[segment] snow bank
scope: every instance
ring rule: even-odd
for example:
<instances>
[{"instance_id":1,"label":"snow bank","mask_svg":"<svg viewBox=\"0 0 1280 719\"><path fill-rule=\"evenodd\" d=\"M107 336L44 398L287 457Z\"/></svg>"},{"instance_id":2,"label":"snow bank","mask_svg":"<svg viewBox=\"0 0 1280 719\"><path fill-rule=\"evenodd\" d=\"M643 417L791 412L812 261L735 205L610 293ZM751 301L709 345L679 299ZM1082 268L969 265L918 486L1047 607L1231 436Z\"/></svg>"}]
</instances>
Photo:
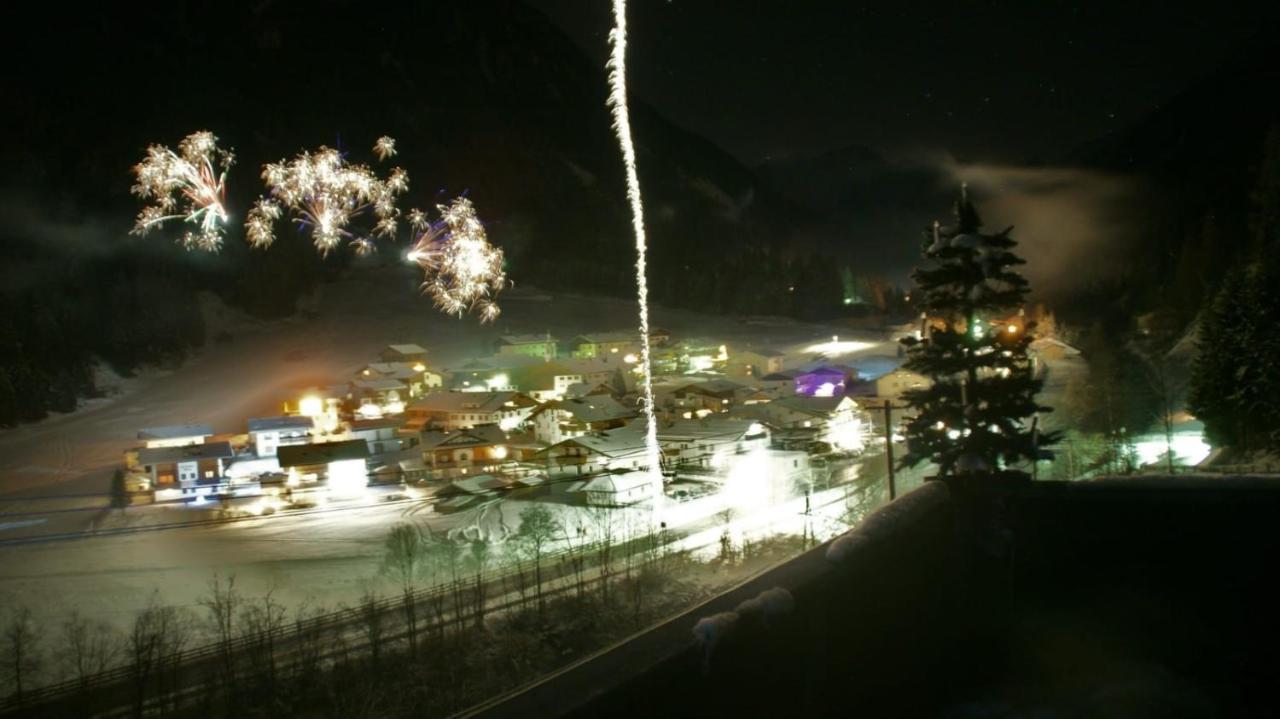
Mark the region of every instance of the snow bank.
<instances>
[{"instance_id":1,"label":"snow bank","mask_svg":"<svg viewBox=\"0 0 1280 719\"><path fill-rule=\"evenodd\" d=\"M846 561L863 547L878 543L929 513L931 509L946 503L951 495L943 482L926 482L923 486L870 513L859 526L835 539L828 547L826 556L829 561L839 564Z\"/></svg>"}]
</instances>

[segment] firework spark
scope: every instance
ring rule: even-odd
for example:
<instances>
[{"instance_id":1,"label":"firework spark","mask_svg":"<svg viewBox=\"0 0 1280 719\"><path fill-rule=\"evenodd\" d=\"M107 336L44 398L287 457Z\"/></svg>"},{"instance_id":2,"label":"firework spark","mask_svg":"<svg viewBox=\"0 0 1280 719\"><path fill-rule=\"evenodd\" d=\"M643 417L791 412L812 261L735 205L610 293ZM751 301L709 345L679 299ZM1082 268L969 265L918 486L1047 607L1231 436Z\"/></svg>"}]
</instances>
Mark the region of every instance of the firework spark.
<instances>
[{"instance_id":1,"label":"firework spark","mask_svg":"<svg viewBox=\"0 0 1280 719\"><path fill-rule=\"evenodd\" d=\"M222 245L222 227L229 217L224 204L226 172L235 160L232 152L218 148L216 136L208 131L199 131L189 135L180 142L176 153L166 146L155 144L148 147L145 159L133 168L137 181L130 190L139 198L153 202L141 209L131 234L144 235L156 226L169 220L180 219L197 227L184 233L182 244L188 249L196 248L216 252Z\"/></svg>"},{"instance_id":2,"label":"firework spark","mask_svg":"<svg viewBox=\"0 0 1280 719\"><path fill-rule=\"evenodd\" d=\"M275 241L274 224L286 212L302 227L307 227L317 249L325 255L345 239L360 253L374 250L372 236L394 236L399 212L395 204L396 197L408 189L408 175L402 168L393 168L384 181L367 166L348 162L338 150L322 147L313 153L303 152L292 160L265 165L261 175L269 190L268 196L261 198L249 212L246 222L246 237L254 247L267 247ZM376 221L370 232L366 233L351 228L352 220L371 208ZM393 138L381 137L375 146L375 152L384 158L395 154Z\"/></svg>"},{"instance_id":3,"label":"firework spark","mask_svg":"<svg viewBox=\"0 0 1280 719\"><path fill-rule=\"evenodd\" d=\"M628 112L626 78L626 0L613 0L613 12L615 25L610 33L611 55L608 62L611 91L608 100L626 171L627 194L631 210L637 257L636 267L641 345L640 366L642 370L642 409L646 422L646 460L653 478L655 506L662 496L662 483L660 473L660 451L657 439L652 384L646 269L646 239L641 195Z\"/></svg>"},{"instance_id":4,"label":"firework spark","mask_svg":"<svg viewBox=\"0 0 1280 719\"><path fill-rule=\"evenodd\" d=\"M383 161L396 155L395 140L388 136L382 136L376 141L373 149L379 160Z\"/></svg>"},{"instance_id":5,"label":"firework spark","mask_svg":"<svg viewBox=\"0 0 1280 719\"><path fill-rule=\"evenodd\" d=\"M423 286L424 291L432 296L437 307L445 312L460 316L469 311L477 311L482 322L492 322L501 312L494 298L506 283L503 267L504 257L502 250L491 245L470 201L464 197L458 197L449 205L439 205L441 220L431 224L424 212L414 209L408 213L409 222L421 233L407 258L422 267L426 276Z\"/></svg>"}]
</instances>

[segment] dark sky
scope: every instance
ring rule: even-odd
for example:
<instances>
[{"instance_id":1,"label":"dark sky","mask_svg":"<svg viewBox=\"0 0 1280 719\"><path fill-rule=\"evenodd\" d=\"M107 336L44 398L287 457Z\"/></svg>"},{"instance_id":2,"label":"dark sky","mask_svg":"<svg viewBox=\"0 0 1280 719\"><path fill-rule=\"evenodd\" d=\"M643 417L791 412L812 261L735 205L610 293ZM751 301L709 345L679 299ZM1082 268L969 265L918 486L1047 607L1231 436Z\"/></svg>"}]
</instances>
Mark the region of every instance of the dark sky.
<instances>
[{"instance_id":1,"label":"dark sky","mask_svg":"<svg viewBox=\"0 0 1280 719\"><path fill-rule=\"evenodd\" d=\"M942 3L775 0L633 0L629 11L631 92L649 101L672 120L707 137L750 164L771 156L812 153L853 144L888 150L922 148L947 150L963 161L1052 161L1084 142L1136 121L1230 56L1232 49L1255 35L1264 6L1225 2L1056 2L1049 0L998 2L947 1ZM604 0L531 0L597 60L605 57L611 11Z\"/></svg>"}]
</instances>

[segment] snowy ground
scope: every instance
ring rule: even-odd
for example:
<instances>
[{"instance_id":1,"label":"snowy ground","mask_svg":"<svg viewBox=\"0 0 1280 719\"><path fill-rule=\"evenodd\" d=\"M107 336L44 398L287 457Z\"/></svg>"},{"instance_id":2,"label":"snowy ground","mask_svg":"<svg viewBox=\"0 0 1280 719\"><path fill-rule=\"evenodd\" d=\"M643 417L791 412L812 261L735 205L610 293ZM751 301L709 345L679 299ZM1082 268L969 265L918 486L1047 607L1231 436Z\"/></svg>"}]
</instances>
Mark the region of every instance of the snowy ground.
<instances>
[{"instance_id":1,"label":"snowy ground","mask_svg":"<svg viewBox=\"0 0 1280 719\"><path fill-rule=\"evenodd\" d=\"M502 295L504 314L495 327L439 315L408 280L389 280L385 274L359 274L323 289L313 316L272 323L245 322L230 342L212 344L176 371L146 373L123 382L117 396L87 404L78 411L0 433L0 541L80 530L104 516L111 475L141 427L208 422L218 432L244 432L246 418L273 414L303 386L344 379L392 342L416 342L430 349L433 363L441 367L484 353L498 334L548 331L564 340L585 332L634 327L635 304L619 299L549 294L529 289L512 290ZM192 604L214 572L235 573L251 592L276 584L289 603L311 597L328 604L351 600L374 573L385 528L425 506L396 503L287 517L272 517L214 527L190 527L74 540L0 546L0 604L22 603L52 616L73 606L107 618L127 618L156 590L165 603ZM897 363L897 346L883 338L842 328L771 318L741 319L654 307L653 322L680 337L712 337L727 343L777 347L802 360L805 348L839 334L842 340L867 341L868 347L838 360L877 373ZM483 520L501 524L519 512L515 502ZM432 520L443 528L473 518L455 517Z\"/></svg>"}]
</instances>

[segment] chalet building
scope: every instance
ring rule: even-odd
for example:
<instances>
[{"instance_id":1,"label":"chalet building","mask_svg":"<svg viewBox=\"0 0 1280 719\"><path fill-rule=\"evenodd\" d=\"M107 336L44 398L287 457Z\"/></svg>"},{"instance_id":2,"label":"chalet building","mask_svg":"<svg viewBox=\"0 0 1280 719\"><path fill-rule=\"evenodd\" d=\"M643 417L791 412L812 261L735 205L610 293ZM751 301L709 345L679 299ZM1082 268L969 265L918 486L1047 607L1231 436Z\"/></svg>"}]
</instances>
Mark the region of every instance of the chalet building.
<instances>
[{"instance_id":1,"label":"chalet building","mask_svg":"<svg viewBox=\"0 0 1280 719\"><path fill-rule=\"evenodd\" d=\"M498 425L489 424L466 429L443 431L427 430L420 434L419 446L425 466L439 477L442 471L452 470L462 473L469 470L486 471L495 471L506 462L515 460L507 445L508 439L506 434Z\"/></svg>"},{"instance_id":2,"label":"chalet building","mask_svg":"<svg viewBox=\"0 0 1280 719\"><path fill-rule=\"evenodd\" d=\"M140 430L137 434L137 438L142 441L147 448L173 447L201 444L214 434L212 427L208 425L178 425L149 428Z\"/></svg>"},{"instance_id":3,"label":"chalet building","mask_svg":"<svg viewBox=\"0 0 1280 719\"><path fill-rule=\"evenodd\" d=\"M343 498L358 496L363 493L369 482L368 445L362 438L344 441L282 446L277 453L277 458L282 470L288 473L287 485L295 489L324 485L332 497Z\"/></svg>"},{"instance_id":4,"label":"chalet building","mask_svg":"<svg viewBox=\"0 0 1280 719\"><path fill-rule=\"evenodd\" d=\"M405 363L426 365L428 361L428 350L416 344L392 344L383 349L378 356L383 363Z\"/></svg>"},{"instance_id":5,"label":"chalet building","mask_svg":"<svg viewBox=\"0 0 1280 719\"><path fill-rule=\"evenodd\" d=\"M547 360L554 359L557 355L557 340L548 333L543 334L505 335L494 342L494 352L498 355L522 355Z\"/></svg>"},{"instance_id":6,"label":"chalet building","mask_svg":"<svg viewBox=\"0 0 1280 719\"><path fill-rule=\"evenodd\" d=\"M757 380L761 391L771 398L776 398L794 395L796 386L797 371L782 371L768 374L761 377Z\"/></svg>"},{"instance_id":7,"label":"chalet building","mask_svg":"<svg viewBox=\"0 0 1280 719\"><path fill-rule=\"evenodd\" d=\"M358 379L367 380L395 380L401 382L406 386L410 397L420 396L431 389L441 387L443 383L443 377L440 373L432 371L421 363L395 362L379 362L370 364L361 370Z\"/></svg>"},{"instance_id":8,"label":"chalet building","mask_svg":"<svg viewBox=\"0 0 1280 719\"><path fill-rule=\"evenodd\" d=\"M744 397L754 393L752 389L736 382L724 379L713 379L705 381L687 384L673 389L668 393L664 394L665 408L679 414L690 413L695 414L716 413L724 411Z\"/></svg>"},{"instance_id":9,"label":"chalet building","mask_svg":"<svg viewBox=\"0 0 1280 719\"><path fill-rule=\"evenodd\" d=\"M411 443L401 432L407 419L402 415L368 419L356 419L348 424L347 435L351 438L365 441L371 456L397 452L408 447Z\"/></svg>"},{"instance_id":10,"label":"chalet building","mask_svg":"<svg viewBox=\"0 0 1280 719\"><path fill-rule=\"evenodd\" d=\"M370 379L358 379L351 382L351 396L359 405L374 405L380 408L382 413L398 413L404 411L404 405L410 398L410 386L402 380L389 378L372 378Z\"/></svg>"},{"instance_id":11,"label":"chalet building","mask_svg":"<svg viewBox=\"0 0 1280 719\"><path fill-rule=\"evenodd\" d=\"M599 432L624 426L630 420L637 416L636 410L622 405L609 395L593 395L577 399L552 400L535 409L529 417L534 429L534 435L537 440L549 444L555 444L569 438L580 436L592 432Z\"/></svg>"},{"instance_id":12,"label":"chalet building","mask_svg":"<svg viewBox=\"0 0 1280 719\"><path fill-rule=\"evenodd\" d=\"M224 482L224 463L235 456L229 442L204 442L179 446L146 447L139 450L137 456L137 464L149 478L149 488L156 493L156 500L191 498L218 493L219 488Z\"/></svg>"},{"instance_id":13,"label":"chalet building","mask_svg":"<svg viewBox=\"0 0 1280 719\"><path fill-rule=\"evenodd\" d=\"M756 405L755 410L773 426L785 429L796 428L819 427L849 421L858 416L859 410L854 400L848 397L815 397L800 395L778 399L766 404Z\"/></svg>"},{"instance_id":14,"label":"chalet building","mask_svg":"<svg viewBox=\"0 0 1280 719\"><path fill-rule=\"evenodd\" d=\"M278 416L265 418L255 418L248 420L248 431L250 442L258 458L272 457L276 456L278 447L283 445L302 444L310 442L315 428L313 419L305 416Z\"/></svg>"},{"instance_id":15,"label":"chalet building","mask_svg":"<svg viewBox=\"0 0 1280 719\"><path fill-rule=\"evenodd\" d=\"M795 382L795 393L802 395L814 397L837 397L844 394L847 386L851 381L856 379L856 371L846 368L828 365L823 365L797 372Z\"/></svg>"},{"instance_id":16,"label":"chalet building","mask_svg":"<svg viewBox=\"0 0 1280 719\"><path fill-rule=\"evenodd\" d=\"M603 332L579 335L570 341L570 353L573 358L589 359L612 354L623 356L630 354L638 355L640 351L640 338L636 333L628 332Z\"/></svg>"},{"instance_id":17,"label":"chalet building","mask_svg":"<svg viewBox=\"0 0 1280 719\"><path fill-rule=\"evenodd\" d=\"M521 391L540 401L563 398L572 386L582 384L593 386L605 385L620 394L626 391L623 369L626 365L615 355L604 355L593 359L573 359L557 360L512 370L510 376L512 384Z\"/></svg>"},{"instance_id":18,"label":"chalet building","mask_svg":"<svg viewBox=\"0 0 1280 719\"><path fill-rule=\"evenodd\" d=\"M505 391L501 392L431 392L410 404L406 410L406 429L418 430L428 427L447 430L467 428L485 424L496 424L505 429L512 429L524 423L539 403L521 392Z\"/></svg>"},{"instance_id":19,"label":"chalet building","mask_svg":"<svg viewBox=\"0 0 1280 719\"><path fill-rule=\"evenodd\" d=\"M570 487L569 491L583 496L586 504L590 506L619 507L633 505L651 498L655 494L654 480L647 471L638 470L619 473L602 474Z\"/></svg>"},{"instance_id":20,"label":"chalet building","mask_svg":"<svg viewBox=\"0 0 1280 719\"><path fill-rule=\"evenodd\" d=\"M1080 350L1058 339L1049 337L1044 337L1031 340L1028 349L1029 353L1038 360L1054 361L1077 358L1081 356Z\"/></svg>"},{"instance_id":21,"label":"chalet building","mask_svg":"<svg viewBox=\"0 0 1280 719\"><path fill-rule=\"evenodd\" d=\"M904 368L898 368L881 376L875 380L876 394L878 398L891 400L896 402L902 400L904 393L910 390L927 388L931 385L931 381L928 377Z\"/></svg>"},{"instance_id":22,"label":"chalet building","mask_svg":"<svg viewBox=\"0 0 1280 719\"><path fill-rule=\"evenodd\" d=\"M726 373L734 376L759 378L782 371L785 358L785 353L775 349L767 348L753 350L749 349L737 350L731 353L725 369Z\"/></svg>"},{"instance_id":23,"label":"chalet building","mask_svg":"<svg viewBox=\"0 0 1280 719\"><path fill-rule=\"evenodd\" d=\"M548 475L584 475L593 474L607 470L638 469L644 466L646 458L644 431L634 423L625 427L604 432L588 434L563 440L537 453L537 458L545 462Z\"/></svg>"},{"instance_id":24,"label":"chalet building","mask_svg":"<svg viewBox=\"0 0 1280 719\"><path fill-rule=\"evenodd\" d=\"M679 420L658 427L657 434L665 462L677 465L708 467L717 466L717 460L726 455L742 454L756 448L768 448L771 434L763 424L755 421L720 417L709 417L701 420Z\"/></svg>"}]
</instances>

